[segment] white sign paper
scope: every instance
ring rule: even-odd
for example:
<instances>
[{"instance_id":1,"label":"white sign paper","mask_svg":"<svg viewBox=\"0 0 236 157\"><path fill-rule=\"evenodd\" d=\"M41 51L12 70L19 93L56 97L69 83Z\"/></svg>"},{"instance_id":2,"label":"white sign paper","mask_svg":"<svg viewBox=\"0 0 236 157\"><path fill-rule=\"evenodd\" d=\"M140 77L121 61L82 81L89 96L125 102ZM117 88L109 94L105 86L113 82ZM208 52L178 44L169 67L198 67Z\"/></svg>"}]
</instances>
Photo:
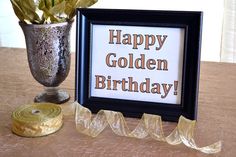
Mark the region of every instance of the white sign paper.
<instances>
[{"instance_id":1,"label":"white sign paper","mask_svg":"<svg viewBox=\"0 0 236 157\"><path fill-rule=\"evenodd\" d=\"M90 95L94 97L99 97L143 101L176 104L181 104L182 79L183 60L184 46L184 41L185 29L181 28L134 26L103 25L93 24L91 32L91 56L90 79Z\"/></svg>"}]
</instances>

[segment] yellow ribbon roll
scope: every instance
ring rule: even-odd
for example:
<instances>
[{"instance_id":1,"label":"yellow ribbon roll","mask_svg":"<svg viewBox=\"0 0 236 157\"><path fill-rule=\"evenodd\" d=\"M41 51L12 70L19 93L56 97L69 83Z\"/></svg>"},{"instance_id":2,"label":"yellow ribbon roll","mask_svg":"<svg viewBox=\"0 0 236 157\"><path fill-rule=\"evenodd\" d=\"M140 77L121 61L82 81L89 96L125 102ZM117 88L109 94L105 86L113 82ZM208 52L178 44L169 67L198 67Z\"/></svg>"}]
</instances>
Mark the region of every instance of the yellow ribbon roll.
<instances>
[{"instance_id":1,"label":"yellow ribbon roll","mask_svg":"<svg viewBox=\"0 0 236 157\"><path fill-rule=\"evenodd\" d=\"M26 105L18 107L12 114L12 130L15 134L26 137L36 137L43 136L54 133L55 132L61 128L63 123L62 119L63 117L62 112L60 107L55 104L47 103L37 103L39 104Z\"/></svg>"}]
</instances>

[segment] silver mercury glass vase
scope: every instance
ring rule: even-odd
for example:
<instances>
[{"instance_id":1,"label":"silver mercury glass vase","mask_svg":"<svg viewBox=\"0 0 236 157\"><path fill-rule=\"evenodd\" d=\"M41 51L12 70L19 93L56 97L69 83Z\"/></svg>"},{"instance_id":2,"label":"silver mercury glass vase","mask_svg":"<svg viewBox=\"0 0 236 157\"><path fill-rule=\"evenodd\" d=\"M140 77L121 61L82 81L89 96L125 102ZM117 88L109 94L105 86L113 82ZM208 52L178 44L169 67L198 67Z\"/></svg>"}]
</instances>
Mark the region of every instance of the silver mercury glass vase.
<instances>
[{"instance_id":1,"label":"silver mercury glass vase","mask_svg":"<svg viewBox=\"0 0 236 157\"><path fill-rule=\"evenodd\" d=\"M20 22L19 23L24 33L25 37L27 52L28 61L31 73L38 82L46 87L44 92L36 96L34 100L36 102L49 102L59 104L63 103L69 100L70 97L68 93L58 88L58 87L66 78L69 72L70 68L70 32L73 20L70 22L66 22L54 24L27 24Z\"/></svg>"}]
</instances>

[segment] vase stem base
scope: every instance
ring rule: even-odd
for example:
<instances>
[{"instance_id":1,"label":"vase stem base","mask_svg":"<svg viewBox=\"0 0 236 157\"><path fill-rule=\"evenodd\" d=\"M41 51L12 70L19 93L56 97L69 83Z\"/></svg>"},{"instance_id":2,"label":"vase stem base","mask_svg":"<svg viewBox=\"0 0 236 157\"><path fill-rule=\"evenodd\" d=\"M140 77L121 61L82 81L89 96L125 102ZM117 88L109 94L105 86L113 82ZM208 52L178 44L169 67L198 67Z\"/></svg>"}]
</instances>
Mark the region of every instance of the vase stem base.
<instances>
[{"instance_id":1,"label":"vase stem base","mask_svg":"<svg viewBox=\"0 0 236 157\"><path fill-rule=\"evenodd\" d=\"M70 98L70 97L68 93L62 90L57 89L59 88L50 87L48 88L46 88L46 90L35 97L34 102L48 102L57 104L61 104L67 102Z\"/></svg>"}]
</instances>

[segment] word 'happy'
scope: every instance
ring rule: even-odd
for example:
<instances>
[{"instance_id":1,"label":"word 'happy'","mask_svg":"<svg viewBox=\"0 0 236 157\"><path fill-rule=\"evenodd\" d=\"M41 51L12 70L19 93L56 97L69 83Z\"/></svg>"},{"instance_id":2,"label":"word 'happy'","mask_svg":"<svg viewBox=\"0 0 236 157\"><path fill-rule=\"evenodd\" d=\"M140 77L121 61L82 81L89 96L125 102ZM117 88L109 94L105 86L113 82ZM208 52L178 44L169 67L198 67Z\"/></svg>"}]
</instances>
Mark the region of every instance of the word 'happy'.
<instances>
[{"instance_id":1,"label":"word 'happy'","mask_svg":"<svg viewBox=\"0 0 236 157\"><path fill-rule=\"evenodd\" d=\"M138 45L139 46L143 44L144 44L144 50L149 50L151 46L155 46L155 48L157 51L161 49L168 36L166 35L162 35L144 34L146 35L138 34L132 34L132 35L127 33L123 34L122 35L122 30L116 30L116 31L111 29L110 31L109 29L109 44L114 44L114 40L116 40L115 44L132 45L133 45L133 49L138 49Z\"/></svg>"}]
</instances>

